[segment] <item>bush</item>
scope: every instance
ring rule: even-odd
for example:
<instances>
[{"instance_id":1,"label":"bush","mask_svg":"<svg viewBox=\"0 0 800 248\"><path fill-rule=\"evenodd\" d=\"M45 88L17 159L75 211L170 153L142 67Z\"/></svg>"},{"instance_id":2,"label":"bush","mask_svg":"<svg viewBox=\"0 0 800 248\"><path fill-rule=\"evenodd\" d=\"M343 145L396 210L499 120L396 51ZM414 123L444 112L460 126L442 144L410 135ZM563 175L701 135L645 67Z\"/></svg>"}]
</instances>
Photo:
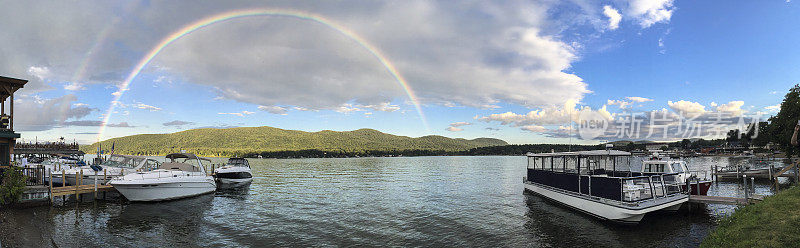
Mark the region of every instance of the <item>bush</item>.
<instances>
[{"instance_id":1,"label":"bush","mask_svg":"<svg viewBox=\"0 0 800 248\"><path fill-rule=\"evenodd\" d=\"M0 204L6 204L18 202L21 198L24 192L27 178L23 174L21 168L13 166L9 168L4 170L2 174L2 184L0 184Z\"/></svg>"}]
</instances>

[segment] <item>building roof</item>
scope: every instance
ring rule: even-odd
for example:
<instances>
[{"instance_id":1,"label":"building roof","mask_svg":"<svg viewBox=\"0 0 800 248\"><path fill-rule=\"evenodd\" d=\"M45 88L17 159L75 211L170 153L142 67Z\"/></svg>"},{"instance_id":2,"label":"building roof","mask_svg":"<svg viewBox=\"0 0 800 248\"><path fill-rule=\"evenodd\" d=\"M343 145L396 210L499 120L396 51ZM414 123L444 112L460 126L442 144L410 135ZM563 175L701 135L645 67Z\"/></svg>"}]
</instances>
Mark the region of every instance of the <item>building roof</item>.
<instances>
[{"instance_id":1,"label":"building roof","mask_svg":"<svg viewBox=\"0 0 800 248\"><path fill-rule=\"evenodd\" d=\"M528 153L527 156L532 157L546 157L569 156L631 156L631 153L623 151L615 150L593 150L589 151L568 152L546 153Z\"/></svg>"},{"instance_id":2,"label":"building roof","mask_svg":"<svg viewBox=\"0 0 800 248\"><path fill-rule=\"evenodd\" d=\"M19 89L24 87L28 80L0 76L0 100L4 100L15 92Z\"/></svg>"}]
</instances>

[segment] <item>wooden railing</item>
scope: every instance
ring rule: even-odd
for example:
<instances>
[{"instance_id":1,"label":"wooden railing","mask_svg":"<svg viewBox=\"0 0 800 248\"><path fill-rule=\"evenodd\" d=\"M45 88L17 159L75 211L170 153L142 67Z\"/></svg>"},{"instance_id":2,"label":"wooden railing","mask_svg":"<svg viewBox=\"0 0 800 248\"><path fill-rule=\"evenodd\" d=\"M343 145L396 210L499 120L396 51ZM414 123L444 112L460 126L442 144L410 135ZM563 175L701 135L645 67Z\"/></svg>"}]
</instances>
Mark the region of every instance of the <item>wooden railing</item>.
<instances>
[{"instance_id":1,"label":"wooden railing","mask_svg":"<svg viewBox=\"0 0 800 248\"><path fill-rule=\"evenodd\" d=\"M46 185L44 180L46 176L45 173L45 168L40 166L38 167L29 167L21 168L22 172L27 178L26 182L26 186Z\"/></svg>"}]
</instances>

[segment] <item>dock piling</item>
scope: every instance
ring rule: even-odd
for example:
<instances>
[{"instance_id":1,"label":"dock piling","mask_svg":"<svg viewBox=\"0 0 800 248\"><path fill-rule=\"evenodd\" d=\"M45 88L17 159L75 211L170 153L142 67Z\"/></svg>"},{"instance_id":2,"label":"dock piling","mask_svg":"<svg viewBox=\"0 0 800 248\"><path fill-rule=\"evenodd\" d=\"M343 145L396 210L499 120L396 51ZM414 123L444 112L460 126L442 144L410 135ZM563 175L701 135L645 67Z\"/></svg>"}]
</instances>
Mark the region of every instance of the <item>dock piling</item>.
<instances>
[{"instance_id":1,"label":"dock piling","mask_svg":"<svg viewBox=\"0 0 800 248\"><path fill-rule=\"evenodd\" d=\"M94 199L98 198L97 197L97 179L98 171L95 170L94 175Z\"/></svg>"},{"instance_id":2,"label":"dock piling","mask_svg":"<svg viewBox=\"0 0 800 248\"><path fill-rule=\"evenodd\" d=\"M49 167L48 171L49 177L49 189L48 187L49 193L48 192L50 200L51 204L53 201L53 193L52 195L53 182L52 171Z\"/></svg>"}]
</instances>

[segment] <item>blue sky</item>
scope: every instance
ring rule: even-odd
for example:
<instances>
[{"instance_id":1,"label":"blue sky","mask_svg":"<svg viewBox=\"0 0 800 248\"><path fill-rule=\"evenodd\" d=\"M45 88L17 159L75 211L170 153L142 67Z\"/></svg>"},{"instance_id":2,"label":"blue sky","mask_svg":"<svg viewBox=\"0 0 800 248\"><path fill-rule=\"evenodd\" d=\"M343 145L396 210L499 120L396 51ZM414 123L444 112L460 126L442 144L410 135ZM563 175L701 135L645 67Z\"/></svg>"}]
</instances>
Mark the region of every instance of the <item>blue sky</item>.
<instances>
[{"instance_id":1,"label":"blue sky","mask_svg":"<svg viewBox=\"0 0 800 248\"><path fill-rule=\"evenodd\" d=\"M25 140L54 140L60 136L85 143L132 134L173 132L204 127L269 126L303 131L373 129L388 133L417 137L431 134L463 138L494 137L513 143L596 143L611 136L585 140L567 127L584 112L592 112L618 123L627 114L666 110L676 117L698 117L708 121L713 113L727 113L730 117L757 116L764 118L775 113L784 93L800 80L800 52L795 45L800 43L800 7L789 1L681 1L677 0L575 1L524 1L467 3L422 1L376 2L257 1L196 3L172 1L84 2L77 3L1 1L0 28L10 35L0 36L0 53L9 58L0 63L0 74L32 81L17 94L17 128ZM190 23L220 13L247 9L279 9L312 13L332 21L362 37L387 57L419 98L428 123L427 128L397 81L370 52L343 34L314 21L272 16L240 18L213 24L182 37L163 49L132 82L118 103L113 103L113 96L137 62L164 37ZM117 104L103 135L97 133L110 104Z\"/></svg>"}]
</instances>

